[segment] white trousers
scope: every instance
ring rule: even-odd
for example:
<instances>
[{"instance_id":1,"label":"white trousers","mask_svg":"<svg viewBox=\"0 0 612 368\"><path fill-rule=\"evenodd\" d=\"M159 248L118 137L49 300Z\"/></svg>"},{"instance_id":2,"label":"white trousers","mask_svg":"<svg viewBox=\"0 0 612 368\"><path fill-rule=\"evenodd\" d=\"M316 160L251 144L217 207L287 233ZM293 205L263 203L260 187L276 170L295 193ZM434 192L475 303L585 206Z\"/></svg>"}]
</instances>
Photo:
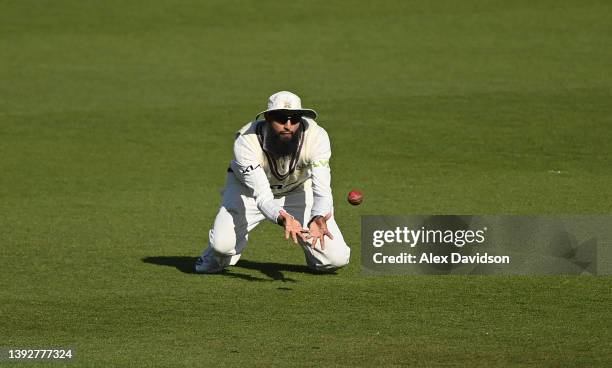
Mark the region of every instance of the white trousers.
<instances>
[{"instance_id":1,"label":"white trousers","mask_svg":"<svg viewBox=\"0 0 612 368\"><path fill-rule=\"evenodd\" d=\"M249 189L245 186L230 172L227 176L225 187L222 194L222 203L214 222L214 226L209 232L209 243L196 265L196 272L203 273L215 273L230 265L236 264L247 245L249 232L266 219L257 207L254 199ZM312 269L319 271L332 271L348 264L350 256L350 249L347 245L333 216L327 222L328 229L335 239L325 238L325 249L321 249L318 242L315 248L311 248L310 242L299 240L305 255L307 265ZM305 228L311 217L310 213L313 202L312 190L308 187L303 191L296 191L275 199L282 208L302 223ZM279 239L284 239L284 231L279 228Z\"/></svg>"}]
</instances>

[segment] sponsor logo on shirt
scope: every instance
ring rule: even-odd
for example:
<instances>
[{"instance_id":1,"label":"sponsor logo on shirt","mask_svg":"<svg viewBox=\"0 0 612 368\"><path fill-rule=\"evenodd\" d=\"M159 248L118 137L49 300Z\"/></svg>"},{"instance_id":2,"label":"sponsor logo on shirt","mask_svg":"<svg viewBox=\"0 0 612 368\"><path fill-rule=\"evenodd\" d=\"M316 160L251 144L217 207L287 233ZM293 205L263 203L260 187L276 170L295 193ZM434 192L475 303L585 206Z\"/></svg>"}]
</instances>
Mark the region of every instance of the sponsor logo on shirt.
<instances>
[{"instance_id":1,"label":"sponsor logo on shirt","mask_svg":"<svg viewBox=\"0 0 612 368\"><path fill-rule=\"evenodd\" d=\"M250 165L243 169L241 169L241 173L244 174L246 174L260 167L260 165L259 164L254 167L252 166L254 165Z\"/></svg>"}]
</instances>

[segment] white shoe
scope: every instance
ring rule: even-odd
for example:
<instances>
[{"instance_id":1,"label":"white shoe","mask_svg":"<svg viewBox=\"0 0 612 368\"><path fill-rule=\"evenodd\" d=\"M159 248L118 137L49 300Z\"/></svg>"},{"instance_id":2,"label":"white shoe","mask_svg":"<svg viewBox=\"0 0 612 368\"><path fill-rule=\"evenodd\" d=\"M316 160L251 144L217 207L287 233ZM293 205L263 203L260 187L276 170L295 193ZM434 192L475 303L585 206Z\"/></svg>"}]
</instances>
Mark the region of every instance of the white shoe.
<instances>
[{"instance_id":1,"label":"white shoe","mask_svg":"<svg viewBox=\"0 0 612 368\"><path fill-rule=\"evenodd\" d=\"M204 256L200 256L196 261L195 266L195 272L198 273L214 273L219 272L215 270L218 268L211 265L210 259L205 258Z\"/></svg>"},{"instance_id":2,"label":"white shoe","mask_svg":"<svg viewBox=\"0 0 612 368\"><path fill-rule=\"evenodd\" d=\"M223 269L229 265L235 265L238 261L240 257L240 254L231 256L219 255L211 248L209 246L197 260L195 264L195 273L206 273L208 274L221 272Z\"/></svg>"}]
</instances>

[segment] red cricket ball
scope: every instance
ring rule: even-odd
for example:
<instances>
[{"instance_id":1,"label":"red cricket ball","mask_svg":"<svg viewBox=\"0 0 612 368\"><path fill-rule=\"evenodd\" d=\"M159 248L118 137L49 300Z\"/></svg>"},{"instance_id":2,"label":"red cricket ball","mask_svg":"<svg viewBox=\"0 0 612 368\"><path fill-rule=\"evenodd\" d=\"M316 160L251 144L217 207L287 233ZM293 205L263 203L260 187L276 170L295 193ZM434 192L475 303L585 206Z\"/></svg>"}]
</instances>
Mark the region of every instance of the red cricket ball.
<instances>
[{"instance_id":1,"label":"red cricket ball","mask_svg":"<svg viewBox=\"0 0 612 368\"><path fill-rule=\"evenodd\" d=\"M347 201L352 205L359 205L361 204L363 200L363 193L357 190L353 190L348 193Z\"/></svg>"}]
</instances>

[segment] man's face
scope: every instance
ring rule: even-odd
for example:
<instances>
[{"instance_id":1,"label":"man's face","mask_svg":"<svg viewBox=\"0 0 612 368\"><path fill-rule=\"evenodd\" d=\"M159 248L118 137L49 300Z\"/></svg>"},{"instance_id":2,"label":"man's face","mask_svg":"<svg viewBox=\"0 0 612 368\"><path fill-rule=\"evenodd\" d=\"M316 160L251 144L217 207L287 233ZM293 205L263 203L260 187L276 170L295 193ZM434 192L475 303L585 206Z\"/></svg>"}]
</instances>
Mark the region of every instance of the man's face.
<instances>
[{"instance_id":1,"label":"man's face","mask_svg":"<svg viewBox=\"0 0 612 368\"><path fill-rule=\"evenodd\" d=\"M301 115L296 114L292 114L288 112L278 111L273 111L268 113L266 117L269 122L273 132L277 135L280 141L286 143L290 142L298 130L300 125L301 119Z\"/></svg>"}]
</instances>

